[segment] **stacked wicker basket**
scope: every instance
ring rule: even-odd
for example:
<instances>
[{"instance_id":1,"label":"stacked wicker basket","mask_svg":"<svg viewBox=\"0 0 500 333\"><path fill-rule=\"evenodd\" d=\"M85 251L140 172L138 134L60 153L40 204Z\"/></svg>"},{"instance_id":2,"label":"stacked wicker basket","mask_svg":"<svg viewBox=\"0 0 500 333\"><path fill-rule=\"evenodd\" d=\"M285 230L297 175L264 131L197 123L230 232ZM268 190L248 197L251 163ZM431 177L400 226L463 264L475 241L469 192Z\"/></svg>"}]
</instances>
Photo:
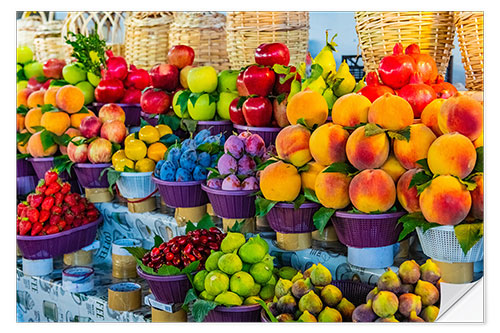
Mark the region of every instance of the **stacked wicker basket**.
<instances>
[{"instance_id":1,"label":"stacked wicker basket","mask_svg":"<svg viewBox=\"0 0 500 333\"><path fill-rule=\"evenodd\" d=\"M45 23L46 19L43 12L39 15L30 15L30 12L24 12L21 19L17 20L17 46L27 46L34 50L34 40L37 28L43 23Z\"/></svg>"},{"instance_id":2,"label":"stacked wicker basket","mask_svg":"<svg viewBox=\"0 0 500 333\"><path fill-rule=\"evenodd\" d=\"M63 24L62 20L54 20L54 12L50 12L47 17L45 22L38 26L34 38L34 49L35 59L41 62L43 62L51 58L57 58L62 59L66 58L69 59L68 54L68 46L61 37L61 32Z\"/></svg>"},{"instance_id":3,"label":"stacked wicker basket","mask_svg":"<svg viewBox=\"0 0 500 333\"><path fill-rule=\"evenodd\" d=\"M455 22L456 30L466 76L466 88L470 90L479 91L483 91L483 77L484 73L483 56L483 12L455 12Z\"/></svg>"}]
</instances>

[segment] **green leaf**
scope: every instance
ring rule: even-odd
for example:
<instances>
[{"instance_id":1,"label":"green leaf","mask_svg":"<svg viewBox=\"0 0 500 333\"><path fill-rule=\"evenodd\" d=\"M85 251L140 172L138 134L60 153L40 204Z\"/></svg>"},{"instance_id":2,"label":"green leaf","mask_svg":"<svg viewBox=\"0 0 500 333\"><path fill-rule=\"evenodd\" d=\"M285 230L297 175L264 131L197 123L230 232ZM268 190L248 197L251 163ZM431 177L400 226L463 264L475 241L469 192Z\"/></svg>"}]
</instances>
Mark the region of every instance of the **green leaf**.
<instances>
[{"instance_id":1,"label":"green leaf","mask_svg":"<svg viewBox=\"0 0 500 333\"><path fill-rule=\"evenodd\" d=\"M360 123L354 126L343 126L343 129L348 130L354 130L358 128L366 125L366 123Z\"/></svg>"},{"instance_id":2,"label":"green leaf","mask_svg":"<svg viewBox=\"0 0 500 333\"><path fill-rule=\"evenodd\" d=\"M432 181L432 177L428 175L425 171L420 171L416 173L415 173L412 178L408 187L408 189L410 189L415 186L421 185L430 181L431 179Z\"/></svg>"},{"instance_id":3,"label":"green leaf","mask_svg":"<svg viewBox=\"0 0 500 333\"><path fill-rule=\"evenodd\" d=\"M365 213L361 211L354 207L352 207L352 209L348 211L348 213L357 214L365 214Z\"/></svg>"},{"instance_id":4,"label":"green leaf","mask_svg":"<svg viewBox=\"0 0 500 333\"><path fill-rule=\"evenodd\" d=\"M196 120L188 119L182 119L181 122L181 126L180 124L181 129L182 129L190 133L194 133L196 131L197 125L198 122Z\"/></svg>"},{"instance_id":5,"label":"green leaf","mask_svg":"<svg viewBox=\"0 0 500 333\"><path fill-rule=\"evenodd\" d=\"M241 233L241 230L244 225L245 221L246 220L241 220L243 221L239 222L236 220L232 227L228 228L227 230L228 232Z\"/></svg>"},{"instance_id":6,"label":"green leaf","mask_svg":"<svg viewBox=\"0 0 500 333\"><path fill-rule=\"evenodd\" d=\"M118 143L112 142L112 154L113 154L119 150L121 149L121 145Z\"/></svg>"},{"instance_id":7,"label":"green leaf","mask_svg":"<svg viewBox=\"0 0 500 333\"><path fill-rule=\"evenodd\" d=\"M264 162L260 164L257 165L256 170L263 170L269 165L277 162L280 160L274 159L269 159Z\"/></svg>"},{"instance_id":8,"label":"green leaf","mask_svg":"<svg viewBox=\"0 0 500 333\"><path fill-rule=\"evenodd\" d=\"M381 128L376 125L372 123L369 123L365 125L365 137L368 137L380 134L386 132L386 130Z\"/></svg>"},{"instance_id":9,"label":"green leaf","mask_svg":"<svg viewBox=\"0 0 500 333\"><path fill-rule=\"evenodd\" d=\"M159 246L163 243L164 243L164 242L163 238L159 235L156 234L154 237L154 247L158 247Z\"/></svg>"},{"instance_id":10,"label":"green leaf","mask_svg":"<svg viewBox=\"0 0 500 333\"><path fill-rule=\"evenodd\" d=\"M398 242L402 240L409 234L414 231L417 227L421 227L424 232L431 228L440 226L439 224L427 222L421 212L417 212L402 216L398 221L398 224L403 224L403 229L399 236Z\"/></svg>"},{"instance_id":11,"label":"green leaf","mask_svg":"<svg viewBox=\"0 0 500 333\"><path fill-rule=\"evenodd\" d=\"M267 305L264 301L260 299L256 299L256 302L261 305L261 306L264 310L268 316L272 323L273 322L278 322L278 321L274 315L272 314Z\"/></svg>"},{"instance_id":12,"label":"green leaf","mask_svg":"<svg viewBox=\"0 0 500 333\"><path fill-rule=\"evenodd\" d=\"M188 275L197 270L200 264L200 261L198 260L193 262L192 262L187 266L181 270L181 273L184 274Z\"/></svg>"},{"instance_id":13,"label":"green leaf","mask_svg":"<svg viewBox=\"0 0 500 333\"><path fill-rule=\"evenodd\" d=\"M321 207L316 212L313 216L313 220L314 224L320 233L321 234L323 234L324 229L327 225L331 219L336 210L331 208Z\"/></svg>"},{"instance_id":14,"label":"green leaf","mask_svg":"<svg viewBox=\"0 0 500 333\"><path fill-rule=\"evenodd\" d=\"M46 130L43 130L40 135L40 137L43 149L46 150L55 144L53 133L50 132Z\"/></svg>"},{"instance_id":15,"label":"green leaf","mask_svg":"<svg viewBox=\"0 0 500 333\"><path fill-rule=\"evenodd\" d=\"M310 169L310 165L308 164L303 165L302 167L300 167L297 169L298 173L305 172L306 172Z\"/></svg>"},{"instance_id":16,"label":"green leaf","mask_svg":"<svg viewBox=\"0 0 500 333\"><path fill-rule=\"evenodd\" d=\"M468 191L472 191L477 187L477 183L473 180L463 180L458 177L454 176L452 176L458 179L461 184L465 185Z\"/></svg>"},{"instance_id":17,"label":"green leaf","mask_svg":"<svg viewBox=\"0 0 500 333\"><path fill-rule=\"evenodd\" d=\"M308 188L305 188L304 191L304 195L306 199L312 202L314 202L320 204L320 202L315 193L316 192Z\"/></svg>"},{"instance_id":18,"label":"green leaf","mask_svg":"<svg viewBox=\"0 0 500 333\"><path fill-rule=\"evenodd\" d=\"M218 94L217 96L217 92L213 92L215 93L208 94L209 98L209 105L213 103L217 103L217 102L219 99ZM216 116L218 115L216 112Z\"/></svg>"},{"instance_id":19,"label":"green leaf","mask_svg":"<svg viewBox=\"0 0 500 333\"><path fill-rule=\"evenodd\" d=\"M28 107L24 105L20 105L20 106L16 108L16 113L22 115L26 115L29 110L29 108Z\"/></svg>"},{"instance_id":20,"label":"green leaf","mask_svg":"<svg viewBox=\"0 0 500 333\"><path fill-rule=\"evenodd\" d=\"M72 138L67 134L64 134L60 136L58 136L54 134L53 137L55 143L59 145L66 146L68 145Z\"/></svg>"},{"instance_id":21,"label":"green leaf","mask_svg":"<svg viewBox=\"0 0 500 333\"><path fill-rule=\"evenodd\" d=\"M58 87L62 86L69 85L69 83L67 81L63 80L53 80L52 82L51 80L50 87L56 86L60 86Z\"/></svg>"},{"instance_id":22,"label":"green leaf","mask_svg":"<svg viewBox=\"0 0 500 333\"><path fill-rule=\"evenodd\" d=\"M336 172L341 173L346 175L350 175L357 172L357 171L353 166L348 163L342 162L335 162L322 171L322 173L331 173Z\"/></svg>"},{"instance_id":23,"label":"green leaf","mask_svg":"<svg viewBox=\"0 0 500 333\"><path fill-rule=\"evenodd\" d=\"M146 273L152 275L157 275L157 274L154 270L154 269L147 266L143 264L141 259L135 258L137 265Z\"/></svg>"},{"instance_id":24,"label":"green leaf","mask_svg":"<svg viewBox=\"0 0 500 333\"><path fill-rule=\"evenodd\" d=\"M214 309L214 308L218 306L218 304L212 301L203 300L201 299L197 299L194 303L192 307L192 315L195 322L202 322L210 311Z\"/></svg>"},{"instance_id":25,"label":"green leaf","mask_svg":"<svg viewBox=\"0 0 500 333\"><path fill-rule=\"evenodd\" d=\"M237 109L241 109L244 103L249 97L247 96L240 96L238 100L237 107Z\"/></svg>"},{"instance_id":26,"label":"green leaf","mask_svg":"<svg viewBox=\"0 0 500 333\"><path fill-rule=\"evenodd\" d=\"M181 119L174 115L172 115L160 114L158 120L158 124L162 124L166 125L170 127L172 131L175 131L179 129Z\"/></svg>"},{"instance_id":27,"label":"green leaf","mask_svg":"<svg viewBox=\"0 0 500 333\"><path fill-rule=\"evenodd\" d=\"M281 104L283 101L284 100L286 99L287 95L286 93L281 93L283 94L278 95L276 98L278 104Z\"/></svg>"},{"instance_id":28,"label":"green leaf","mask_svg":"<svg viewBox=\"0 0 500 333\"><path fill-rule=\"evenodd\" d=\"M473 172L484 172L484 147L482 146L478 147L477 146L476 151L477 155L476 164L473 170Z\"/></svg>"},{"instance_id":29,"label":"green leaf","mask_svg":"<svg viewBox=\"0 0 500 333\"><path fill-rule=\"evenodd\" d=\"M90 33L86 36L80 33L76 34L70 31L68 32L67 36L64 36L66 44L72 46L73 51L71 56L77 60L81 68L88 72L91 72L100 77L101 67L106 68L106 63L105 52L108 48L105 40L99 37L97 24L96 22L92 33Z\"/></svg>"},{"instance_id":30,"label":"green leaf","mask_svg":"<svg viewBox=\"0 0 500 333\"><path fill-rule=\"evenodd\" d=\"M195 105L197 101L203 94L204 93L193 93L189 91L190 93L188 99L192 106L196 106Z\"/></svg>"},{"instance_id":31,"label":"green leaf","mask_svg":"<svg viewBox=\"0 0 500 333\"><path fill-rule=\"evenodd\" d=\"M290 68L291 67L278 64L274 64L272 68L275 73L278 74L286 74L290 73Z\"/></svg>"},{"instance_id":32,"label":"green leaf","mask_svg":"<svg viewBox=\"0 0 500 333\"><path fill-rule=\"evenodd\" d=\"M124 167L124 172L136 172L136 170L127 166L126 164Z\"/></svg>"},{"instance_id":33,"label":"green leaf","mask_svg":"<svg viewBox=\"0 0 500 333\"><path fill-rule=\"evenodd\" d=\"M76 114L88 114L90 113L87 107L85 106L83 106L82 109L75 113Z\"/></svg>"},{"instance_id":34,"label":"green leaf","mask_svg":"<svg viewBox=\"0 0 500 333\"><path fill-rule=\"evenodd\" d=\"M223 151L223 146L215 142L207 143L209 142L199 145L196 149L196 150L209 153L210 155L217 154L221 151Z\"/></svg>"},{"instance_id":35,"label":"green leaf","mask_svg":"<svg viewBox=\"0 0 500 333\"><path fill-rule=\"evenodd\" d=\"M303 203L304 203L306 199L304 195L305 194L301 194L303 193L299 194L295 200L293 201L294 207L295 210L299 209Z\"/></svg>"},{"instance_id":36,"label":"green leaf","mask_svg":"<svg viewBox=\"0 0 500 333\"><path fill-rule=\"evenodd\" d=\"M160 142L166 145L167 147L175 143L176 142L180 142L180 138L177 135L173 134L167 134L163 136L162 136L159 141Z\"/></svg>"},{"instance_id":37,"label":"green leaf","mask_svg":"<svg viewBox=\"0 0 500 333\"><path fill-rule=\"evenodd\" d=\"M39 132L44 130L46 129L42 126L34 126L30 127L34 130L36 131L34 132Z\"/></svg>"},{"instance_id":38,"label":"green leaf","mask_svg":"<svg viewBox=\"0 0 500 333\"><path fill-rule=\"evenodd\" d=\"M166 276L179 275L181 274L181 270L177 267L172 265L167 265L163 264L158 270L156 273L156 275Z\"/></svg>"},{"instance_id":39,"label":"green leaf","mask_svg":"<svg viewBox=\"0 0 500 333\"><path fill-rule=\"evenodd\" d=\"M421 167L428 175L432 176L432 172L431 172L426 158L416 161L417 164L421 166Z\"/></svg>"},{"instance_id":40,"label":"green leaf","mask_svg":"<svg viewBox=\"0 0 500 333\"><path fill-rule=\"evenodd\" d=\"M177 104L174 104L179 106L181 111L181 116L182 114L183 116L187 109L188 100L189 100L191 93L189 90L185 90L182 92L177 96L176 103Z\"/></svg>"},{"instance_id":41,"label":"green leaf","mask_svg":"<svg viewBox=\"0 0 500 333\"><path fill-rule=\"evenodd\" d=\"M146 121L146 120L141 117L140 121L140 125L141 129L142 127L150 125L150 123Z\"/></svg>"},{"instance_id":42,"label":"green leaf","mask_svg":"<svg viewBox=\"0 0 500 333\"><path fill-rule=\"evenodd\" d=\"M25 145L28 141L32 134L29 132L25 132L23 133L16 133L16 143L18 143L22 145Z\"/></svg>"},{"instance_id":43,"label":"green leaf","mask_svg":"<svg viewBox=\"0 0 500 333\"><path fill-rule=\"evenodd\" d=\"M20 81L24 80L26 81L29 79L25 76L24 69L25 68L21 68L16 74L16 78L17 82Z\"/></svg>"},{"instance_id":44,"label":"green leaf","mask_svg":"<svg viewBox=\"0 0 500 333\"><path fill-rule=\"evenodd\" d=\"M31 155L27 153L25 154L16 154L16 159L24 159L30 157L31 157Z\"/></svg>"},{"instance_id":45,"label":"green leaf","mask_svg":"<svg viewBox=\"0 0 500 333\"><path fill-rule=\"evenodd\" d=\"M188 311L188 304L198 299L198 297L194 288L190 288L187 292L184 301L183 306L182 306L185 311Z\"/></svg>"},{"instance_id":46,"label":"green leaf","mask_svg":"<svg viewBox=\"0 0 500 333\"><path fill-rule=\"evenodd\" d=\"M188 221L186 225L185 233L187 233L190 231L196 230L207 229L207 230L212 227L215 227L215 223L214 225L212 218L209 214L205 214L196 225L191 221Z\"/></svg>"},{"instance_id":47,"label":"green leaf","mask_svg":"<svg viewBox=\"0 0 500 333\"><path fill-rule=\"evenodd\" d=\"M115 185L117 180L119 179L121 172L117 171L114 169L110 167L105 169L102 172L108 171L107 175L107 179L109 184L108 190L109 190L112 195L113 193L112 186Z\"/></svg>"},{"instance_id":48,"label":"green leaf","mask_svg":"<svg viewBox=\"0 0 500 333\"><path fill-rule=\"evenodd\" d=\"M54 157L54 167L58 172L59 173L66 172L70 175L72 165L75 163L70 160L68 155L62 155Z\"/></svg>"},{"instance_id":49,"label":"green leaf","mask_svg":"<svg viewBox=\"0 0 500 333\"><path fill-rule=\"evenodd\" d=\"M307 128L309 128L305 120L306 119L302 117L302 118L297 119L297 124L299 124Z\"/></svg>"},{"instance_id":50,"label":"green leaf","mask_svg":"<svg viewBox=\"0 0 500 333\"><path fill-rule=\"evenodd\" d=\"M432 179L428 181L427 182L416 186L417 190L417 194L420 195L427 187L431 185L432 181Z\"/></svg>"},{"instance_id":51,"label":"green leaf","mask_svg":"<svg viewBox=\"0 0 500 333\"><path fill-rule=\"evenodd\" d=\"M316 63L311 65L311 74L309 78L307 79L311 82L315 81L316 80L322 75L323 71L323 70L322 66Z\"/></svg>"},{"instance_id":52,"label":"green leaf","mask_svg":"<svg viewBox=\"0 0 500 333\"><path fill-rule=\"evenodd\" d=\"M45 104L41 106L41 110L42 114L47 113L45 112L56 111L60 111L60 110L51 104Z\"/></svg>"},{"instance_id":53,"label":"green leaf","mask_svg":"<svg viewBox=\"0 0 500 333\"><path fill-rule=\"evenodd\" d=\"M256 216L264 216L278 203L275 201L271 201L259 196L257 196L255 200L256 210Z\"/></svg>"},{"instance_id":54,"label":"green leaf","mask_svg":"<svg viewBox=\"0 0 500 333\"><path fill-rule=\"evenodd\" d=\"M150 252L146 249L141 247L124 247L125 251L126 250L133 256L137 259L142 260L142 259L147 252Z\"/></svg>"},{"instance_id":55,"label":"green leaf","mask_svg":"<svg viewBox=\"0 0 500 333\"><path fill-rule=\"evenodd\" d=\"M483 228L484 224L482 223L478 223L466 224L462 223L454 226L455 234L462 250L465 256L469 251L483 236L483 232L484 232Z\"/></svg>"},{"instance_id":56,"label":"green leaf","mask_svg":"<svg viewBox=\"0 0 500 333\"><path fill-rule=\"evenodd\" d=\"M399 131L387 131L388 136L391 138L398 140L406 140L408 143L410 140L411 132L410 130L410 126L407 126L407 127Z\"/></svg>"},{"instance_id":57,"label":"green leaf","mask_svg":"<svg viewBox=\"0 0 500 333\"><path fill-rule=\"evenodd\" d=\"M87 144L88 139L87 138L83 138L77 139L74 137L72 138L71 138L70 142L77 146L84 144Z\"/></svg>"}]
</instances>

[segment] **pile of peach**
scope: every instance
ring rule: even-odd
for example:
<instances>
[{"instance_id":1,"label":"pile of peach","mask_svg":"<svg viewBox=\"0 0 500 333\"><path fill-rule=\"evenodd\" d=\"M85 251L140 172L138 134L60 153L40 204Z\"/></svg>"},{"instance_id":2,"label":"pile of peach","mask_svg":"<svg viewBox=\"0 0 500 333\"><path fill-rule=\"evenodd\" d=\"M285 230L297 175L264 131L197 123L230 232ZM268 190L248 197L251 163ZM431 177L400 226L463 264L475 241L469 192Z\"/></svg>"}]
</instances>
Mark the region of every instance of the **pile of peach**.
<instances>
[{"instance_id":1,"label":"pile of peach","mask_svg":"<svg viewBox=\"0 0 500 333\"><path fill-rule=\"evenodd\" d=\"M310 90L306 90L297 94L297 100L302 99L300 109L290 102L286 113L294 114L295 122L281 131L275 141L279 161L268 166L261 172L260 187L265 198L274 201L294 201L304 189L314 190L319 201L327 208L344 209L351 205L363 213L382 213L392 208L398 202L409 213L421 211L427 221L447 225L456 225L468 217L483 219L483 173L472 174L477 158L476 148L483 145L483 103L467 95L457 94L447 99L436 99L423 110L421 121L415 120L411 105L403 98L390 94L384 94L372 102L362 95L353 93L343 96L336 101L332 110L332 122L324 123L329 112L320 94ZM416 187L409 188L411 178L423 168L417 161L426 159L433 178L430 184L418 195ZM358 172L321 172L335 163L345 163L355 168ZM461 181L467 177L478 185L472 192ZM397 134L409 130L410 134L409 141ZM304 118L306 127L297 123L299 118Z\"/></svg>"}]
</instances>

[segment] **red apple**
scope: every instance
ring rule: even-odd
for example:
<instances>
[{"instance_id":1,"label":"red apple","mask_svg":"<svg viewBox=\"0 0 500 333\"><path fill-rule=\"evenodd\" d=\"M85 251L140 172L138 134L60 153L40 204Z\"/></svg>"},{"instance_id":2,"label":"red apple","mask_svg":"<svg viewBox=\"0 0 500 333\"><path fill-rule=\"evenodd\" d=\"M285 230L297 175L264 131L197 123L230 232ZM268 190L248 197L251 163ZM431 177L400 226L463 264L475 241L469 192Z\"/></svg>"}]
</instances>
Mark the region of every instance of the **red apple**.
<instances>
[{"instance_id":1,"label":"red apple","mask_svg":"<svg viewBox=\"0 0 500 333\"><path fill-rule=\"evenodd\" d=\"M86 144L77 145L72 142L70 142L67 147L67 154L70 160L75 163L84 163L87 161L88 155L88 145ZM77 136L72 139L72 141L78 141L85 138L81 136Z\"/></svg>"},{"instance_id":2,"label":"red apple","mask_svg":"<svg viewBox=\"0 0 500 333\"><path fill-rule=\"evenodd\" d=\"M247 89L244 83L243 84L243 79L244 71L240 71L239 75L238 75L236 84L239 96L248 96L249 94Z\"/></svg>"},{"instance_id":3,"label":"red apple","mask_svg":"<svg viewBox=\"0 0 500 333\"><path fill-rule=\"evenodd\" d=\"M116 119L114 120L109 120L103 123L100 132L101 137L110 141L113 143L122 143L127 135L127 129L125 125L121 120Z\"/></svg>"},{"instance_id":4,"label":"red apple","mask_svg":"<svg viewBox=\"0 0 500 333\"><path fill-rule=\"evenodd\" d=\"M114 103L119 101L123 96L125 91L122 81L115 79L102 79L94 90L96 101L102 103Z\"/></svg>"},{"instance_id":5,"label":"red apple","mask_svg":"<svg viewBox=\"0 0 500 333\"><path fill-rule=\"evenodd\" d=\"M278 99L275 98L273 102L273 119L278 127L285 127L289 125L290 125L290 123L287 117L286 112L287 100L287 96L285 96L285 98L280 102L282 103L278 103Z\"/></svg>"},{"instance_id":6,"label":"red apple","mask_svg":"<svg viewBox=\"0 0 500 333\"><path fill-rule=\"evenodd\" d=\"M246 100L243 104L242 109L244 117L248 126L257 127L265 127L269 125L271 121L272 115L272 105L268 98L259 96L260 97L252 97Z\"/></svg>"},{"instance_id":7,"label":"red apple","mask_svg":"<svg viewBox=\"0 0 500 333\"><path fill-rule=\"evenodd\" d=\"M36 91L40 90L43 86L43 82L39 82L36 78L37 77L30 77L32 78L28 79L27 88L31 89L32 91Z\"/></svg>"},{"instance_id":8,"label":"red apple","mask_svg":"<svg viewBox=\"0 0 500 333\"><path fill-rule=\"evenodd\" d=\"M244 71L243 78L243 82L248 91L249 95L268 96L271 92L274 85L275 79L275 75L274 71L267 67L260 67L255 65L251 65Z\"/></svg>"},{"instance_id":9,"label":"red apple","mask_svg":"<svg viewBox=\"0 0 500 333\"><path fill-rule=\"evenodd\" d=\"M48 90L50 86L51 83L54 79L51 78L44 82L41 89L44 90Z\"/></svg>"},{"instance_id":10,"label":"red apple","mask_svg":"<svg viewBox=\"0 0 500 333\"><path fill-rule=\"evenodd\" d=\"M273 65L278 64L285 66L288 66L290 59L290 55L288 47L282 43L263 43L256 48L255 55L255 62L260 65L273 67Z\"/></svg>"},{"instance_id":11,"label":"red apple","mask_svg":"<svg viewBox=\"0 0 500 333\"><path fill-rule=\"evenodd\" d=\"M144 112L150 114L161 114L166 113L168 109L171 105L172 100L172 96L163 91L158 89L147 89L142 95L140 101L141 107Z\"/></svg>"},{"instance_id":12,"label":"red apple","mask_svg":"<svg viewBox=\"0 0 500 333\"><path fill-rule=\"evenodd\" d=\"M237 106L241 97L233 99L234 100L230 103L229 110L230 120L235 124L242 125L246 125L246 122L243 114L242 107L238 108Z\"/></svg>"},{"instance_id":13,"label":"red apple","mask_svg":"<svg viewBox=\"0 0 500 333\"><path fill-rule=\"evenodd\" d=\"M139 104L142 94L141 90L135 89L137 88L128 88L130 89L126 89L123 97L120 101L120 103L127 104Z\"/></svg>"},{"instance_id":14,"label":"red apple","mask_svg":"<svg viewBox=\"0 0 500 333\"><path fill-rule=\"evenodd\" d=\"M108 163L111 161L112 153L112 144L109 140L102 138L97 138L89 144L88 149L88 158L90 162L94 164L99 163Z\"/></svg>"},{"instance_id":15,"label":"red apple","mask_svg":"<svg viewBox=\"0 0 500 333\"><path fill-rule=\"evenodd\" d=\"M123 109L118 105L114 103L109 103L102 106L99 111L98 116L102 123L104 123L109 120L120 120L121 122L125 122L125 113Z\"/></svg>"},{"instance_id":16,"label":"red apple","mask_svg":"<svg viewBox=\"0 0 500 333\"><path fill-rule=\"evenodd\" d=\"M180 69L193 64L195 55L193 48L185 45L174 45L168 52L168 60L169 64L173 65Z\"/></svg>"},{"instance_id":17,"label":"red apple","mask_svg":"<svg viewBox=\"0 0 500 333\"><path fill-rule=\"evenodd\" d=\"M58 79L62 79L62 70L65 65L66 65L66 61L62 59L51 58L46 61L43 65L43 72L45 77L49 78Z\"/></svg>"},{"instance_id":18,"label":"red apple","mask_svg":"<svg viewBox=\"0 0 500 333\"><path fill-rule=\"evenodd\" d=\"M95 116L90 116L83 118L80 124L79 128L81 133L84 137L89 138L94 137L99 135L101 126L102 124L101 120L97 117Z\"/></svg>"},{"instance_id":19,"label":"red apple","mask_svg":"<svg viewBox=\"0 0 500 333\"><path fill-rule=\"evenodd\" d=\"M179 82L179 71L177 67L173 65L169 64L158 64L151 68L150 73L153 88L156 88L169 91L173 91L178 86Z\"/></svg>"},{"instance_id":20,"label":"red apple","mask_svg":"<svg viewBox=\"0 0 500 333\"><path fill-rule=\"evenodd\" d=\"M296 72L296 67L291 65L290 69L290 73L296 73L294 78L293 76L287 80L283 83L280 83L280 80L286 76L286 74L276 74L276 77L274 86L273 90L275 95L277 96L283 93L289 93L291 89L291 84L294 79L295 78L300 82L301 78L300 74L297 73Z\"/></svg>"}]
</instances>

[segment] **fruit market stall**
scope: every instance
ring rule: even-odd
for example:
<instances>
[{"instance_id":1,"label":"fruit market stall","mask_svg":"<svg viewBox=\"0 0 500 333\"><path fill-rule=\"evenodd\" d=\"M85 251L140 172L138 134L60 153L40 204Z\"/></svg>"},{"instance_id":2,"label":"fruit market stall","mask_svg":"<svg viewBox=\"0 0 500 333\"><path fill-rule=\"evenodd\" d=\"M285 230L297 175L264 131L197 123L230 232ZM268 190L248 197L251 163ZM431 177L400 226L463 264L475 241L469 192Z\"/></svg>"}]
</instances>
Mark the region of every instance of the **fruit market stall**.
<instances>
[{"instance_id":1,"label":"fruit market stall","mask_svg":"<svg viewBox=\"0 0 500 333\"><path fill-rule=\"evenodd\" d=\"M451 12L411 13L358 12L354 13L366 75L357 81L346 61L336 62L338 35L326 30L320 51L313 56L307 49L310 13L250 12L102 12L75 12L67 15L52 56L23 44L17 48L17 303L18 321L194 322L434 322L450 305L447 285L470 285L483 278L484 237L483 232L483 107L482 86L482 49L460 38L464 65L468 67L467 92L444 80L456 24L460 32L478 28L478 16ZM52 30L60 23L51 12L48 17ZM381 25L392 27L377 35Z\"/></svg>"}]
</instances>

